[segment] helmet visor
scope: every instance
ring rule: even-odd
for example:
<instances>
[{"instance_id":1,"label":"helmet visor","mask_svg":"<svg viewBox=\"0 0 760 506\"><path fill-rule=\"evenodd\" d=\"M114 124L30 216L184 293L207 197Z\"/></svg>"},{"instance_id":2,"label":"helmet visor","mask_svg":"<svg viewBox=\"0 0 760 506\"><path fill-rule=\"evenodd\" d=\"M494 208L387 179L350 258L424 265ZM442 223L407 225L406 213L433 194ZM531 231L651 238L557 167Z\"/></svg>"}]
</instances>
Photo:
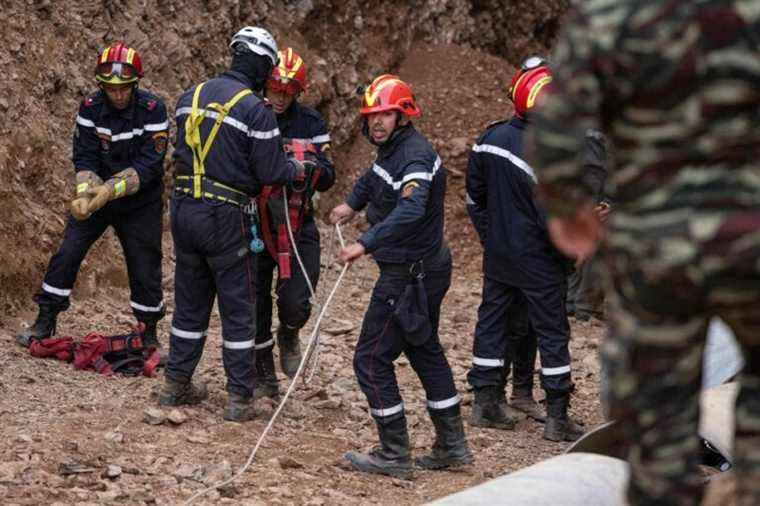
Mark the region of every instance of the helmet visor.
<instances>
[{"instance_id":1,"label":"helmet visor","mask_svg":"<svg viewBox=\"0 0 760 506\"><path fill-rule=\"evenodd\" d=\"M292 79L282 78L278 78L270 77L267 81L266 88L274 92L286 93L289 95L296 95L301 89L299 84L296 80Z\"/></svg>"},{"instance_id":2,"label":"helmet visor","mask_svg":"<svg viewBox=\"0 0 760 506\"><path fill-rule=\"evenodd\" d=\"M137 79L137 71L133 66L120 62L107 62L98 65L96 69L96 77L101 80L108 82L112 80L130 81Z\"/></svg>"}]
</instances>

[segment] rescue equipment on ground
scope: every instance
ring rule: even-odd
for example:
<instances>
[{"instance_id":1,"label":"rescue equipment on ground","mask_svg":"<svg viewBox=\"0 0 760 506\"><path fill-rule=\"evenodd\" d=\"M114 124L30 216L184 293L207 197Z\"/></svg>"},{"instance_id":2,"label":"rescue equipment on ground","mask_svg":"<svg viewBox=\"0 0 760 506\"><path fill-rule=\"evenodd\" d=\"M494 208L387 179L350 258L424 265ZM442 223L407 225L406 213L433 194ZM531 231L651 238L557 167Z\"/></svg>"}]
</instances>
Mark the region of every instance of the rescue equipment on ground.
<instances>
[{"instance_id":1,"label":"rescue equipment on ground","mask_svg":"<svg viewBox=\"0 0 760 506\"><path fill-rule=\"evenodd\" d=\"M66 362L73 362L75 369L84 370L93 370L103 375L108 376L118 373L130 376L144 375L150 377L155 376L155 369L159 364L160 356L157 348L144 346L143 339L144 325L139 324L128 334L107 336L93 332L85 336L78 342L71 337L50 337L40 340L35 339L30 343L29 351L32 356L40 358L54 358Z\"/></svg>"}]
</instances>

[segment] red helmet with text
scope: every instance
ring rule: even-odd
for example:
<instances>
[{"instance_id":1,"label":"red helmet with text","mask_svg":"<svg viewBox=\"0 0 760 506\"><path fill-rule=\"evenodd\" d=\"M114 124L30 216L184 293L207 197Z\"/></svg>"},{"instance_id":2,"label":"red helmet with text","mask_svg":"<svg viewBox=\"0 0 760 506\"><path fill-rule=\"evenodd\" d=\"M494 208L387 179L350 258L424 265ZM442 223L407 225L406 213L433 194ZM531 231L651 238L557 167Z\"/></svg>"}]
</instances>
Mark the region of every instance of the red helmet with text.
<instances>
[{"instance_id":1,"label":"red helmet with text","mask_svg":"<svg viewBox=\"0 0 760 506\"><path fill-rule=\"evenodd\" d=\"M103 83L110 84L124 84L136 82L139 78L143 77L143 73L141 59L137 51L120 41L105 48L99 53L95 71L95 75L97 80Z\"/></svg>"},{"instance_id":2,"label":"red helmet with text","mask_svg":"<svg viewBox=\"0 0 760 506\"><path fill-rule=\"evenodd\" d=\"M410 86L397 76L388 74L385 74L378 77L364 90L360 112L363 116L379 112L391 110L399 111L409 117L415 117L420 115L421 111L417 105Z\"/></svg>"},{"instance_id":3,"label":"red helmet with text","mask_svg":"<svg viewBox=\"0 0 760 506\"><path fill-rule=\"evenodd\" d=\"M535 56L531 56L522 62L522 64L513 77L508 90L509 97L514 104L516 116L525 119L530 109L534 107L538 98L552 81L552 74L547 60L541 57Z\"/></svg>"}]
</instances>

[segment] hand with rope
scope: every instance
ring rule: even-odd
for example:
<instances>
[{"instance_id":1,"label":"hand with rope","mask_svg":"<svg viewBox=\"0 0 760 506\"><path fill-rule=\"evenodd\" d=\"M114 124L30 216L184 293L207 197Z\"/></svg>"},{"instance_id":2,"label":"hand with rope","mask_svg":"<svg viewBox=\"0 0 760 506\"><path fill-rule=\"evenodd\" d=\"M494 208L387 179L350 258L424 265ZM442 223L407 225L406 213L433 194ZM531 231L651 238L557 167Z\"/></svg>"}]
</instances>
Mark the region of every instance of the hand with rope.
<instances>
[{"instance_id":1,"label":"hand with rope","mask_svg":"<svg viewBox=\"0 0 760 506\"><path fill-rule=\"evenodd\" d=\"M330 223L334 225L337 224L344 224L348 222L353 219L357 212L353 209L346 203L342 203L334 208L331 212L329 216Z\"/></svg>"},{"instance_id":2,"label":"hand with rope","mask_svg":"<svg viewBox=\"0 0 760 506\"><path fill-rule=\"evenodd\" d=\"M364 255L366 251L363 245L357 242L342 248L339 254L339 258L341 262L345 264L350 263Z\"/></svg>"}]
</instances>

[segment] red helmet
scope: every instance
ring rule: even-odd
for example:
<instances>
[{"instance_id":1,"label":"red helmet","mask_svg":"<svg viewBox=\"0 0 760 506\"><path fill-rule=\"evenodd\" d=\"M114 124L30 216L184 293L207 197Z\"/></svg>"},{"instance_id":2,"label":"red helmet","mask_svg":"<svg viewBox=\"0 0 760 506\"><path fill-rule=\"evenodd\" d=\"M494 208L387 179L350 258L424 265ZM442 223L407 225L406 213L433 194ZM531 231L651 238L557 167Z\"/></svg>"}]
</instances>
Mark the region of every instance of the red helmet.
<instances>
[{"instance_id":1,"label":"red helmet","mask_svg":"<svg viewBox=\"0 0 760 506\"><path fill-rule=\"evenodd\" d=\"M272 69L272 73L267 82L267 89L278 92L284 92L290 95L294 95L306 89L307 83L307 71L306 66L302 58L289 47L284 50L278 52L279 60L279 64Z\"/></svg>"},{"instance_id":2,"label":"red helmet","mask_svg":"<svg viewBox=\"0 0 760 506\"><path fill-rule=\"evenodd\" d=\"M366 115L389 110L396 110L410 117L415 117L420 115L421 111L416 104L410 87L396 75L385 74L376 78L369 87L367 87L363 94L360 114Z\"/></svg>"},{"instance_id":3,"label":"red helmet","mask_svg":"<svg viewBox=\"0 0 760 506\"><path fill-rule=\"evenodd\" d=\"M106 48L99 53L95 71L96 79L101 82L109 84L122 84L136 82L139 78L143 77L142 65L140 57L136 50L127 46L122 42L118 42Z\"/></svg>"},{"instance_id":4,"label":"red helmet","mask_svg":"<svg viewBox=\"0 0 760 506\"><path fill-rule=\"evenodd\" d=\"M552 80L552 75L551 70L548 65L548 61L540 57L532 56L523 61L520 68L513 77L508 91L509 97L514 104L516 116L524 119L528 113L534 106L538 97L544 89Z\"/></svg>"}]
</instances>

